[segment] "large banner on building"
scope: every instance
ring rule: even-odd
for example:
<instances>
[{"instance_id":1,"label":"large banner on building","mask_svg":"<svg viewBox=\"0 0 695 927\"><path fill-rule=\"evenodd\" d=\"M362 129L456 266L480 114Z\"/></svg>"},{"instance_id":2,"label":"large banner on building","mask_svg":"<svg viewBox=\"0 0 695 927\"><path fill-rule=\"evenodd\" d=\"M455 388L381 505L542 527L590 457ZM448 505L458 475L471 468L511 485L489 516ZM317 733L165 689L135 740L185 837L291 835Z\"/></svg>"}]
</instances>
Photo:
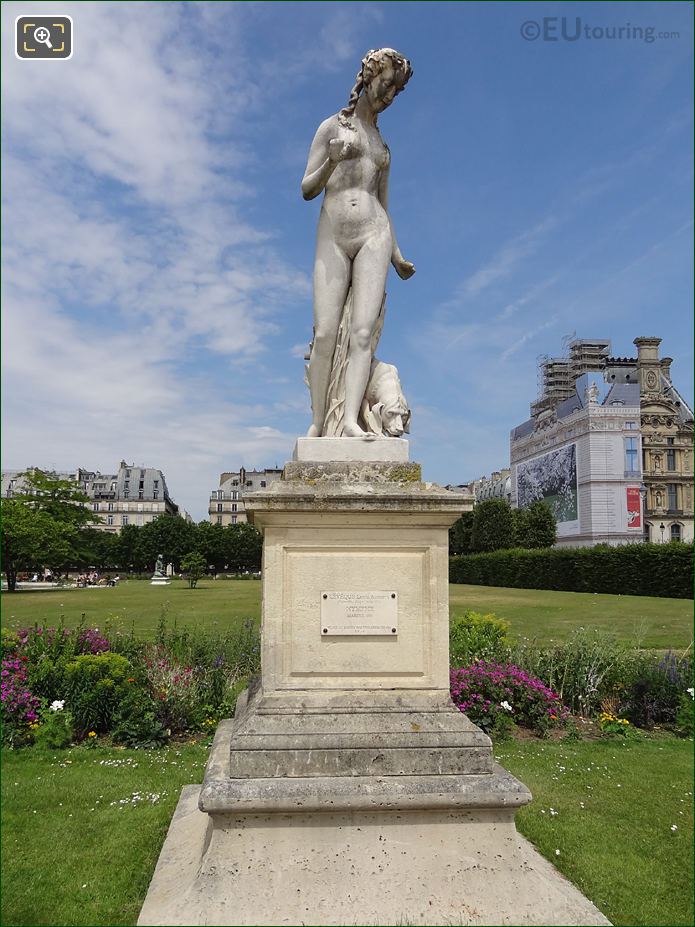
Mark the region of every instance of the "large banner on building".
<instances>
[{"instance_id":1,"label":"large banner on building","mask_svg":"<svg viewBox=\"0 0 695 927\"><path fill-rule=\"evenodd\" d=\"M642 525L641 514L641 501L639 488L635 487L626 487L626 493L627 515L627 527L641 529Z\"/></svg>"},{"instance_id":2,"label":"large banner on building","mask_svg":"<svg viewBox=\"0 0 695 927\"><path fill-rule=\"evenodd\" d=\"M526 507L537 501L543 501L551 508L557 523L576 522L578 518L576 445L572 444L517 465L517 502L519 507Z\"/></svg>"}]
</instances>

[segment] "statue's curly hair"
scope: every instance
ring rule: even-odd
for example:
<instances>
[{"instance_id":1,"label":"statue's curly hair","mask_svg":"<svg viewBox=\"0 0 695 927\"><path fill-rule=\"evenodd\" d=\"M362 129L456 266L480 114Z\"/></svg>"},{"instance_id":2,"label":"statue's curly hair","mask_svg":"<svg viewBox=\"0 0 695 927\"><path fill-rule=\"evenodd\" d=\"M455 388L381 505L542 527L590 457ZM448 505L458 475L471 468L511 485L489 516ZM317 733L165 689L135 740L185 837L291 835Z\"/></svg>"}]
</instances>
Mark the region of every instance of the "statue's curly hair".
<instances>
[{"instance_id":1,"label":"statue's curly hair","mask_svg":"<svg viewBox=\"0 0 695 927\"><path fill-rule=\"evenodd\" d=\"M347 104L338 114L339 123L348 128L355 128L350 120L355 111L356 104L365 86L382 70L387 62L392 64L398 87L396 94L402 91L413 73L409 60L392 48L383 48L369 51L363 59Z\"/></svg>"}]
</instances>

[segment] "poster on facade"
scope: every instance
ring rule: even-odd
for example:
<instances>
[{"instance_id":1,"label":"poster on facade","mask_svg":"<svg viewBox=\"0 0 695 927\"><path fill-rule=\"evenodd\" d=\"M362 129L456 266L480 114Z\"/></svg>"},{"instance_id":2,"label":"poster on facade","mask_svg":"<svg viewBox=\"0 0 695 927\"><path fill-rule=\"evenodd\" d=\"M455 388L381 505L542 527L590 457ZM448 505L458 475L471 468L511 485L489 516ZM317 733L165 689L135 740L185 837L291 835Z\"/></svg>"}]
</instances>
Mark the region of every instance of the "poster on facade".
<instances>
[{"instance_id":1,"label":"poster on facade","mask_svg":"<svg viewBox=\"0 0 695 927\"><path fill-rule=\"evenodd\" d=\"M642 525L641 516L641 501L639 488L635 487L626 487L627 518L627 527L641 529Z\"/></svg>"},{"instance_id":2,"label":"poster on facade","mask_svg":"<svg viewBox=\"0 0 695 927\"><path fill-rule=\"evenodd\" d=\"M559 526L563 523L574 522L578 520L576 445L572 444L517 465L517 502L520 507L526 507L537 501L543 501L550 507Z\"/></svg>"}]
</instances>

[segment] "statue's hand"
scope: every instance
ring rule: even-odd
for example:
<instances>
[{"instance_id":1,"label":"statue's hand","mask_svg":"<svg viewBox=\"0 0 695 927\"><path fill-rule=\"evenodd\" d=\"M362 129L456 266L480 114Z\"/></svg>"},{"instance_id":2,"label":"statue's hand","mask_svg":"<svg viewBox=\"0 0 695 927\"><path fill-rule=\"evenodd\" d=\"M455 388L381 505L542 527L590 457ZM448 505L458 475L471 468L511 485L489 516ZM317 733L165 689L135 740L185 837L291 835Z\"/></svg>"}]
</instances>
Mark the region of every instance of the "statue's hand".
<instances>
[{"instance_id":1,"label":"statue's hand","mask_svg":"<svg viewBox=\"0 0 695 927\"><path fill-rule=\"evenodd\" d=\"M413 276L416 270L413 263L399 256L399 257L392 259L392 263L397 273L400 278L406 280Z\"/></svg>"},{"instance_id":2,"label":"statue's hand","mask_svg":"<svg viewBox=\"0 0 695 927\"><path fill-rule=\"evenodd\" d=\"M329 141L328 148L330 161L335 164L350 158L354 156L355 152L355 146L351 143L338 138L334 138Z\"/></svg>"}]
</instances>

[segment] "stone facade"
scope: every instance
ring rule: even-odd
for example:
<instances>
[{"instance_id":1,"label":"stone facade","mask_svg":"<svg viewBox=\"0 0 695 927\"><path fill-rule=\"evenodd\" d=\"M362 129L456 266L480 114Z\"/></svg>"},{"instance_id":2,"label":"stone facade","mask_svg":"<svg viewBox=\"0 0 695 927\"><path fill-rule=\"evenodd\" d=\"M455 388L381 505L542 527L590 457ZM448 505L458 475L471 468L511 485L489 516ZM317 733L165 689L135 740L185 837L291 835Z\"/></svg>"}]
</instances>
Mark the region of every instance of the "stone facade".
<instances>
[{"instance_id":1,"label":"stone facade","mask_svg":"<svg viewBox=\"0 0 695 927\"><path fill-rule=\"evenodd\" d=\"M219 488L211 491L208 510L210 523L224 526L232 524L243 523L248 521L244 499L247 494L267 487L282 476L282 469L247 470L242 466L238 472L225 472L220 475Z\"/></svg>"},{"instance_id":2,"label":"stone facade","mask_svg":"<svg viewBox=\"0 0 695 927\"><path fill-rule=\"evenodd\" d=\"M672 358L659 358L659 346L661 339L642 337L634 340L639 352L636 365L639 378L643 464L643 479L646 490L645 507L645 539L657 543L673 540L693 541L693 412L672 383L670 369Z\"/></svg>"},{"instance_id":3,"label":"stone facade","mask_svg":"<svg viewBox=\"0 0 695 927\"><path fill-rule=\"evenodd\" d=\"M93 524L96 529L118 534L124 525L142 526L162 514L179 515L179 508L170 497L163 471L153 468L139 467L122 460L116 473L105 474L80 468L74 471L55 473L58 478L72 480L89 499L88 506L102 520ZM24 491L25 485L22 479L22 471L2 471L2 497L7 498Z\"/></svg>"}]
</instances>

